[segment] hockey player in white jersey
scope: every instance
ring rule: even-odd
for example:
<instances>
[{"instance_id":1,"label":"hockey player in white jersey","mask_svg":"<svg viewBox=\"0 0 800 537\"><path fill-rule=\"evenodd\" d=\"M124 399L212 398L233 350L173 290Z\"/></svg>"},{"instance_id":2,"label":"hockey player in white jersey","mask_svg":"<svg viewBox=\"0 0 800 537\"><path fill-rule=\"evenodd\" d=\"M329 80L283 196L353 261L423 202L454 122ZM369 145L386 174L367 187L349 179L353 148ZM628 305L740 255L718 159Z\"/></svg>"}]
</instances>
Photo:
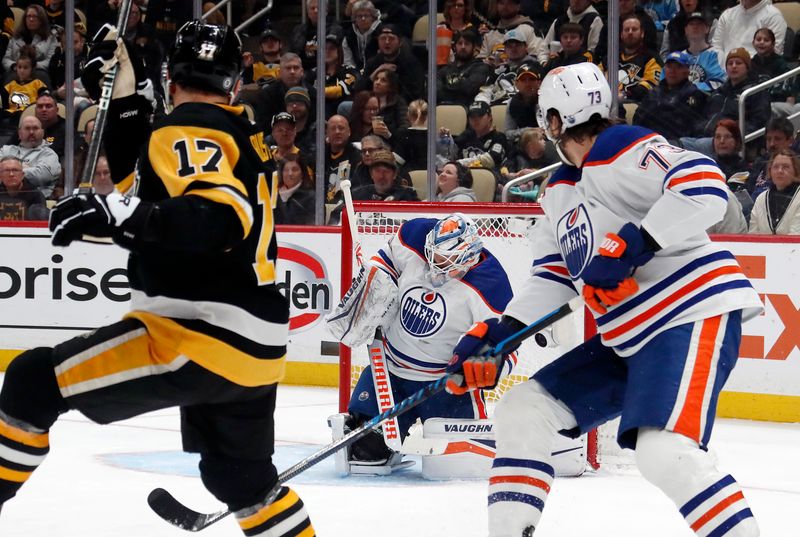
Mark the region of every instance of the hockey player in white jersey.
<instances>
[{"instance_id":1,"label":"hockey player in white jersey","mask_svg":"<svg viewBox=\"0 0 800 537\"><path fill-rule=\"evenodd\" d=\"M443 375L451 357L453 346L464 331L477 320L498 317L511 298L512 292L506 273L496 258L484 248L475 223L463 214L452 214L440 220L433 218L417 218L405 222L394 236L367 263L342 301L327 319L328 327L332 334L352 347L371 341L376 328L382 328L386 361L395 401L400 401ZM442 392L397 418L400 437L404 439L415 420L436 417L475 419L487 419L483 394L478 390L456 396ZM401 455L388 448L381 433L375 431L349 449L350 471L358 467L361 473L387 473L361 468L393 465L400 461ZM355 428L379 413L371 372L369 366L361 375L353 391L345 419L347 428ZM509 356L505 373L509 372L516 357Z\"/></svg>"},{"instance_id":2,"label":"hockey player in white jersey","mask_svg":"<svg viewBox=\"0 0 800 537\"><path fill-rule=\"evenodd\" d=\"M718 396L737 360L742 321L760 313L763 305L731 253L710 241L704 230L724 216L727 198L724 177L712 159L668 144L663 137L640 127L614 124L609 118L611 91L600 70L591 62L554 69L544 78L539 95L539 122L557 146L565 164L552 176L542 201L545 217L533 228L534 259L530 276L508 305L501 320L480 323L459 341L448 373L462 373L465 380L452 390L476 389L494 381L495 359L478 357L480 346L493 343L581 294L596 320L599 334L539 370L530 381L513 387L499 403L494 416L497 449L489 484L489 533L491 537L521 537L535 534L553 478L549 446L555 434L577 435L621 415L618 443L634 450L641 475L662 490L675 504L691 529L703 537L755 537L760 531L735 478L718 471L706 449L713 426Z\"/></svg>"}]
</instances>

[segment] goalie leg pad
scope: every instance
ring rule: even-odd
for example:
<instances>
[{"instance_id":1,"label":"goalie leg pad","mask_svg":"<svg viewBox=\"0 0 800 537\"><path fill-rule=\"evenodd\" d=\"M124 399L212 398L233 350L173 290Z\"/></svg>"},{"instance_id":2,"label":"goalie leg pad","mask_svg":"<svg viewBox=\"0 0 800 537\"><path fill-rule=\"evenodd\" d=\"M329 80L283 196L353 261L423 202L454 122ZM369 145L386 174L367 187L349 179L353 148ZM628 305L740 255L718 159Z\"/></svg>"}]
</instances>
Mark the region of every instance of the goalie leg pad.
<instances>
[{"instance_id":1,"label":"goalie leg pad","mask_svg":"<svg viewBox=\"0 0 800 537\"><path fill-rule=\"evenodd\" d=\"M343 476L354 474L379 475L389 475L393 471L413 465L413 461L403 461L403 454L386 447L381 428L370 430L367 435L346 448L337 451L334 455L334 463L337 474ZM328 417L328 423L331 428L333 441L339 440L365 422L349 414L342 413Z\"/></svg>"},{"instance_id":2,"label":"goalie leg pad","mask_svg":"<svg viewBox=\"0 0 800 537\"><path fill-rule=\"evenodd\" d=\"M538 525L555 473L551 463L551 452L555 436L560 430L571 429L577 426L574 416L563 404L555 399L535 380L513 386L503 397L496 408L494 417L497 453L493 463L489 485L489 535L493 537L522 535L526 528Z\"/></svg>"},{"instance_id":3,"label":"goalie leg pad","mask_svg":"<svg viewBox=\"0 0 800 537\"><path fill-rule=\"evenodd\" d=\"M239 510L234 513L240 528L247 537L314 537L315 533L303 503L299 496L289 487L283 486L274 501L270 503L264 502Z\"/></svg>"},{"instance_id":4,"label":"goalie leg pad","mask_svg":"<svg viewBox=\"0 0 800 537\"><path fill-rule=\"evenodd\" d=\"M722 473L716 469L712 455L701 449L695 441L678 433L654 428L641 428L637 434L636 463L643 477L661 489L677 506L689 526L700 536L715 535L730 537L758 537L759 529L740 487L733 477Z\"/></svg>"},{"instance_id":5,"label":"goalie leg pad","mask_svg":"<svg viewBox=\"0 0 800 537\"><path fill-rule=\"evenodd\" d=\"M375 263L368 262L363 267L340 302L326 318L327 327L331 334L345 344L351 347L371 342L376 329L394 318L399 308L397 281Z\"/></svg>"}]
</instances>

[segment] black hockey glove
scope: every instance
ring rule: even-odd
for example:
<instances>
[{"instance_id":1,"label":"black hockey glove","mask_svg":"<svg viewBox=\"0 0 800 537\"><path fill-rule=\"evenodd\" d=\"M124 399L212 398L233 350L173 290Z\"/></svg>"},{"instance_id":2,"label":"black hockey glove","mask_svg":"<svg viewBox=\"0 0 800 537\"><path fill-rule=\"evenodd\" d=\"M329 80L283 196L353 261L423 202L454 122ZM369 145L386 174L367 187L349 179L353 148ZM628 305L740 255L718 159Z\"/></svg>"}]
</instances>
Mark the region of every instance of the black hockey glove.
<instances>
[{"instance_id":1,"label":"black hockey glove","mask_svg":"<svg viewBox=\"0 0 800 537\"><path fill-rule=\"evenodd\" d=\"M115 192L107 195L91 194L80 194L62 198L50 212L49 228L52 233L52 244L56 246L67 246L73 241L82 239L84 235L101 238L111 238L118 244L127 248L133 246L143 231L154 205L135 197L126 196Z\"/></svg>"},{"instance_id":2,"label":"black hockey glove","mask_svg":"<svg viewBox=\"0 0 800 537\"><path fill-rule=\"evenodd\" d=\"M116 100L138 94L145 98L154 106L155 101L152 82L147 78L144 64L136 52L136 47L127 47L123 39L117 39L117 29L109 24L104 24L94 37L81 77L82 83L92 99L97 101L101 95L103 77L115 64L119 65L116 77L112 99Z\"/></svg>"}]
</instances>

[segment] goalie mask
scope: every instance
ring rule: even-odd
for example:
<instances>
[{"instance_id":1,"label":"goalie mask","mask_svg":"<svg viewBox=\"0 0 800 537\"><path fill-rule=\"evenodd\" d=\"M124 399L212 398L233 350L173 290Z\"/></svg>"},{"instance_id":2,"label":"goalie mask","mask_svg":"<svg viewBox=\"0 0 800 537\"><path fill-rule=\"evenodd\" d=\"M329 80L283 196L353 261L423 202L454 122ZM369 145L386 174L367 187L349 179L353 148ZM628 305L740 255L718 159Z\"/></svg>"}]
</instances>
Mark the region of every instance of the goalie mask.
<instances>
[{"instance_id":1,"label":"goalie mask","mask_svg":"<svg viewBox=\"0 0 800 537\"><path fill-rule=\"evenodd\" d=\"M427 234L425 244L425 253L429 268L429 274L432 284L437 287L442 285L452 278L460 278L472 267L478 263L483 245L474 222L462 214L456 213L437 222L433 229Z\"/></svg>"}]
</instances>

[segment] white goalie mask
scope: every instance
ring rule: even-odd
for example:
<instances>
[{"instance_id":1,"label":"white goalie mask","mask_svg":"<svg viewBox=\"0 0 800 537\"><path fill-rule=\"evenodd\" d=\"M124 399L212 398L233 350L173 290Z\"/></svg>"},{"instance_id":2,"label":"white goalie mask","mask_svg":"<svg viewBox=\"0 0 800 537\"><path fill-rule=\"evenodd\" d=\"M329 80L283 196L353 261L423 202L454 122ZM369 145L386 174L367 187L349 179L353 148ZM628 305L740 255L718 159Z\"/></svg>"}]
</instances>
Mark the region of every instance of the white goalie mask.
<instances>
[{"instance_id":1,"label":"white goalie mask","mask_svg":"<svg viewBox=\"0 0 800 537\"><path fill-rule=\"evenodd\" d=\"M425 247L425 253L429 268L429 274L432 284L437 287L442 285L452 278L460 278L473 266L478 263L483 245L476 226L474 222L463 214L455 213L440 220L426 236Z\"/></svg>"},{"instance_id":2,"label":"white goalie mask","mask_svg":"<svg viewBox=\"0 0 800 537\"><path fill-rule=\"evenodd\" d=\"M564 130L585 123L595 115L608 119L612 104L612 94L608 83L599 67L593 63L585 62L583 63L555 68L546 75L540 87L537 111L537 123L545 131L547 138L557 145ZM553 121L556 117L561 121Z\"/></svg>"}]
</instances>

